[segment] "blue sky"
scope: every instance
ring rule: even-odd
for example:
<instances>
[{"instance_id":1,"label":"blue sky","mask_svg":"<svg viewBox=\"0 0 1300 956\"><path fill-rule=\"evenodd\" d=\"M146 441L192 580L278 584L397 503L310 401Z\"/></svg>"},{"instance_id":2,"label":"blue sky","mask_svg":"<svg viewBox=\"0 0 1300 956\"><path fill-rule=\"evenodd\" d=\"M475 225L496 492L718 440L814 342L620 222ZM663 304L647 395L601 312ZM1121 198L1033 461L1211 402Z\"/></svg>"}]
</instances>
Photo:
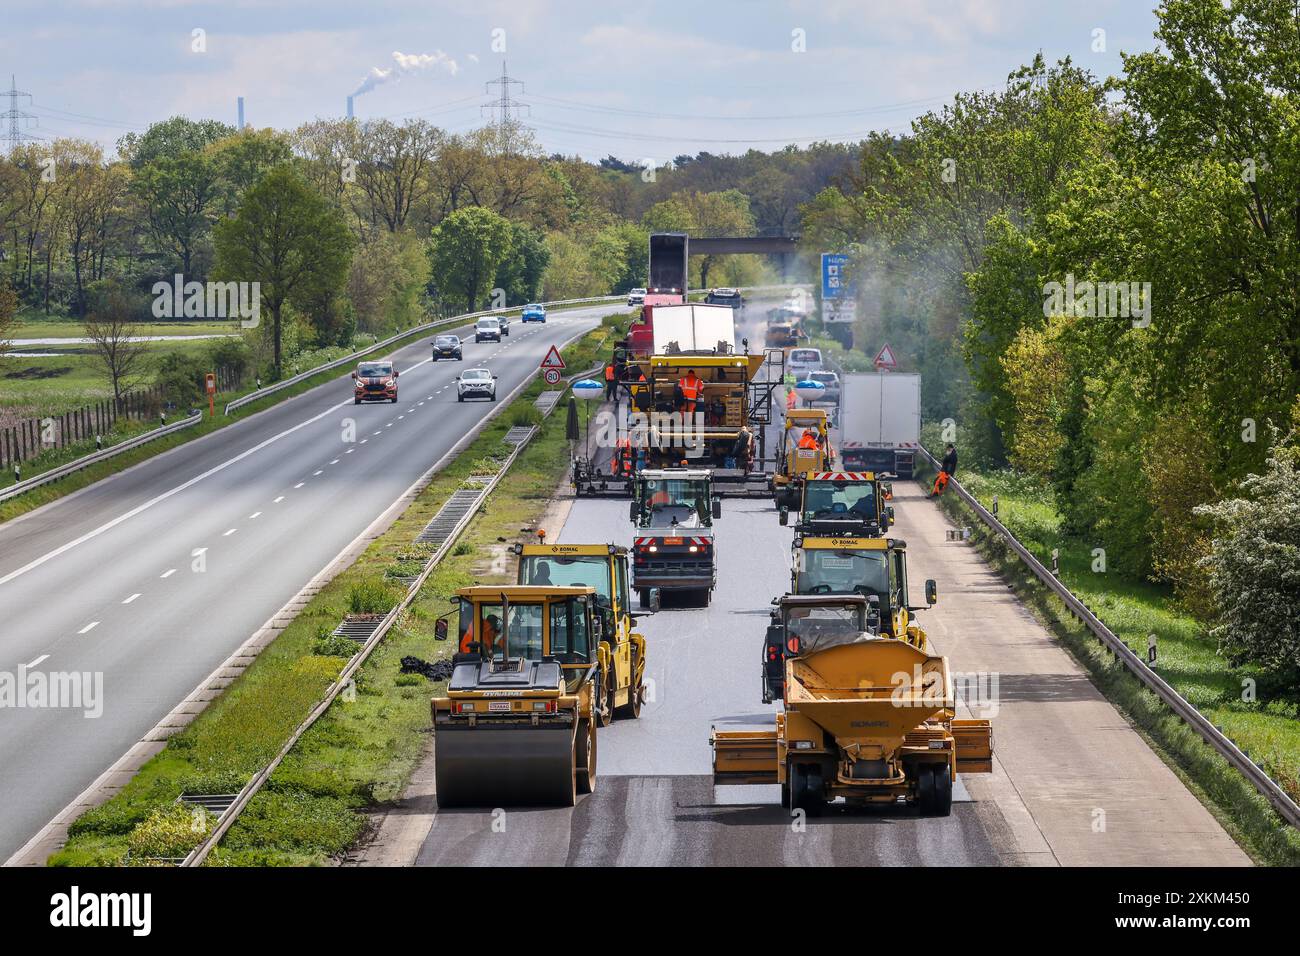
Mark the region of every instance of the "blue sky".
<instances>
[{"instance_id":1,"label":"blue sky","mask_svg":"<svg viewBox=\"0 0 1300 956\"><path fill-rule=\"evenodd\" d=\"M354 101L357 118L419 116L455 132L484 123L485 83L500 73L503 59L525 88L516 98L531 105L527 119L547 151L662 161L681 153L768 150L817 139L856 140L872 129L900 129L959 90L998 87L1006 75L1041 49L1051 61L1067 54L1100 77L1119 72L1120 54L1153 47L1154 0L760 0L643 0L633 3L566 0L225 0L4 0L0 74L35 96L27 111L40 116L35 135L91 137L110 147L121 134L175 114L235 122L236 97L245 96L248 123L287 129L317 116L342 116L346 99L374 69L390 72ZM204 31L204 51L193 51L195 29ZM1098 29L1105 31L1105 51L1092 50Z\"/></svg>"}]
</instances>

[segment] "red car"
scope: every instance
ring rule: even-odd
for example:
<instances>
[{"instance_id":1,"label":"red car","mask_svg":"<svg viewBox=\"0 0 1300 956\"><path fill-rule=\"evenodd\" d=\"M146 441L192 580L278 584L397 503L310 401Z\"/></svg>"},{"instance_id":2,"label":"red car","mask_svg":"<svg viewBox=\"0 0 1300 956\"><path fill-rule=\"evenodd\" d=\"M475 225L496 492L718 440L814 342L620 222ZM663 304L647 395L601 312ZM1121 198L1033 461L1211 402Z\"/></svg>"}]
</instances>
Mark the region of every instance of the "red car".
<instances>
[{"instance_id":1,"label":"red car","mask_svg":"<svg viewBox=\"0 0 1300 956\"><path fill-rule=\"evenodd\" d=\"M397 380L399 373L390 360L361 362L352 374L354 382L354 404L359 404L365 401L384 401L397 402L398 387Z\"/></svg>"}]
</instances>

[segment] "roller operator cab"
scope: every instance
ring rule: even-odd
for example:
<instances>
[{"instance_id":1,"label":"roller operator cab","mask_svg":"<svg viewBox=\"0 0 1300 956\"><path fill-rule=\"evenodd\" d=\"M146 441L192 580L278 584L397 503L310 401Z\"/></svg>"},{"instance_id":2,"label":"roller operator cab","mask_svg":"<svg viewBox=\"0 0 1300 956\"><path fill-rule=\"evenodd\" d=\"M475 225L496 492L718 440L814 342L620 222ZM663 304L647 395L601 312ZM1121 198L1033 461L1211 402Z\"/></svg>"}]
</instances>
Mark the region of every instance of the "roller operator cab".
<instances>
[{"instance_id":1,"label":"roller operator cab","mask_svg":"<svg viewBox=\"0 0 1300 956\"><path fill-rule=\"evenodd\" d=\"M354 404L373 401L388 401L396 404L398 395L398 372L391 360L360 362L352 375L354 386Z\"/></svg>"},{"instance_id":2,"label":"roller operator cab","mask_svg":"<svg viewBox=\"0 0 1300 956\"><path fill-rule=\"evenodd\" d=\"M638 592L641 608L656 606L662 592L689 592L706 607L716 584L716 555L713 521L721 516L721 500L713 495L712 473L705 469L682 469L641 470L634 478L630 516L634 526L632 587Z\"/></svg>"},{"instance_id":3,"label":"roller operator cab","mask_svg":"<svg viewBox=\"0 0 1300 956\"><path fill-rule=\"evenodd\" d=\"M602 639L598 646L595 707L600 725L605 726L615 717L638 718L645 695L646 643L644 637L633 630L636 613L630 608L630 568L628 549L611 544L540 544L516 544L513 550L519 557L517 584L534 586L592 586L595 590L596 611L602 618Z\"/></svg>"},{"instance_id":4,"label":"roller operator cab","mask_svg":"<svg viewBox=\"0 0 1300 956\"><path fill-rule=\"evenodd\" d=\"M804 536L825 536L873 537L888 531L893 523L892 484L881 480L873 472L810 472L803 476L800 502L795 516L796 530ZM780 511L780 524L789 524L790 511L783 507Z\"/></svg>"},{"instance_id":5,"label":"roller operator cab","mask_svg":"<svg viewBox=\"0 0 1300 956\"><path fill-rule=\"evenodd\" d=\"M597 679L604 625L593 587L479 586L457 590L454 610L435 623L435 638L448 638L450 616L458 617L458 647L445 696L432 698L437 799L440 807L548 805L573 806L579 793L592 792L596 782L596 728L600 718Z\"/></svg>"}]
</instances>

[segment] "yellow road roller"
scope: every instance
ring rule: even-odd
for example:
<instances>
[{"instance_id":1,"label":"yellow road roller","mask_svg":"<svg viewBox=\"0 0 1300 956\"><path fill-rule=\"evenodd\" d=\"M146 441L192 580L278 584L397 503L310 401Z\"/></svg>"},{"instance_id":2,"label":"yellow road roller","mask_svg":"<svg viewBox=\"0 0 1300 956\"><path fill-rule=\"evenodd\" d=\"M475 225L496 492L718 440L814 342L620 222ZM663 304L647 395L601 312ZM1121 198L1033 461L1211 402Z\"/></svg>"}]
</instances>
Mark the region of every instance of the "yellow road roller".
<instances>
[{"instance_id":1,"label":"yellow road roller","mask_svg":"<svg viewBox=\"0 0 1300 956\"><path fill-rule=\"evenodd\" d=\"M541 534L538 544L515 544L512 550L519 556L518 583L536 585L589 585L595 589L595 601L601 620L602 638L597 647L596 709L600 726L606 726L615 718L638 718L645 698L646 640L633 630L635 618L651 612L632 612L630 602L630 566L627 548L611 544L547 544Z\"/></svg>"},{"instance_id":2,"label":"yellow road roller","mask_svg":"<svg viewBox=\"0 0 1300 956\"><path fill-rule=\"evenodd\" d=\"M597 778L596 679L603 622L592 586L474 586L456 591L459 643L446 696L431 699L435 746L436 796L440 807L573 806L579 793L593 792ZM447 639L450 614L435 622L435 638Z\"/></svg>"},{"instance_id":3,"label":"yellow road roller","mask_svg":"<svg viewBox=\"0 0 1300 956\"><path fill-rule=\"evenodd\" d=\"M926 815L947 816L951 811L953 782L957 774L992 770L992 741L989 720L957 720L953 682L946 658L926 652L923 632L913 626L895 638L874 594L787 595L780 599L764 645L763 678L765 701L780 699L785 704L772 729L712 731L715 785L781 784L782 806L803 809L809 816L820 814L827 803L841 797L852 805L906 801Z\"/></svg>"}]
</instances>

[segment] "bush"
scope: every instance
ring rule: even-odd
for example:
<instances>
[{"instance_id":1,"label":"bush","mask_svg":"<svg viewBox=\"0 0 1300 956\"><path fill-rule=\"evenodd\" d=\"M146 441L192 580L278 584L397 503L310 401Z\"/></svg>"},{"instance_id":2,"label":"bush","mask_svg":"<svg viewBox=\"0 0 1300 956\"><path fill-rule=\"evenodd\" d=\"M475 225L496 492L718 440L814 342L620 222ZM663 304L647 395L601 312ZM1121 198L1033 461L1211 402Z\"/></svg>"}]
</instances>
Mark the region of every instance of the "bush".
<instances>
[{"instance_id":1,"label":"bush","mask_svg":"<svg viewBox=\"0 0 1300 956\"><path fill-rule=\"evenodd\" d=\"M182 804L175 804L153 810L147 818L132 831L128 840L128 844L133 863L137 865L149 865L150 861L160 858L173 858L184 857L206 837L215 821L215 816Z\"/></svg>"},{"instance_id":2,"label":"bush","mask_svg":"<svg viewBox=\"0 0 1300 956\"><path fill-rule=\"evenodd\" d=\"M525 404L514 409L510 414L509 422L512 427L528 427L541 425L543 418L541 411L536 406L529 404Z\"/></svg>"},{"instance_id":3,"label":"bush","mask_svg":"<svg viewBox=\"0 0 1300 956\"><path fill-rule=\"evenodd\" d=\"M385 614L395 606L399 599L394 589L381 581L372 579L368 579L352 585L349 595L349 604L350 614Z\"/></svg>"},{"instance_id":4,"label":"bush","mask_svg":"<svg viewBox=\"0 0 1300 956\"><path fill-rule=\"evenodd\" d=\"M188 409L203 404L205 374L211 370L203 357L179 352L169 352L159 360L157 382L161 388L165 402L179 409Z\"/></svg>"},{"instance_id":5,"label":"bush","mask_svg":"<svg viewBox=\"0 0 1300 956\"><path fill-rule=\"evenodd\" d=\"M231 338L220 339L209 348L210 371L224 368L236 383L242 383L252 364L252 355L246 343L240 338Z\"/></svg>"},{"instance_id":6,"label":"bush","mask_svg":"<svg viewBox=\"0 0 1300 956\"><path fill-rule=\"evenodd\" d=\"M313 653L319 656L338 657L349 659L357 653L359 646L356 641L344 636L330 633L322 637L318 637L313 646Z\"/></svg>"},{"instance_id":7,"label":"bush","mask_svg":"<svg viewBox=\"0 0 1300 956\"><path fill-rule=\"evenodd\" d=\"M234 852L249 851L261 852L278 849L294 851L313 850L327 854L339 852L351 844L365 827L365 818L351 810L343 801L336 798L317 797L295 790L287 792L263 791L254 797L224 840L224 846Z\"/></svg>"}]
</instances>

